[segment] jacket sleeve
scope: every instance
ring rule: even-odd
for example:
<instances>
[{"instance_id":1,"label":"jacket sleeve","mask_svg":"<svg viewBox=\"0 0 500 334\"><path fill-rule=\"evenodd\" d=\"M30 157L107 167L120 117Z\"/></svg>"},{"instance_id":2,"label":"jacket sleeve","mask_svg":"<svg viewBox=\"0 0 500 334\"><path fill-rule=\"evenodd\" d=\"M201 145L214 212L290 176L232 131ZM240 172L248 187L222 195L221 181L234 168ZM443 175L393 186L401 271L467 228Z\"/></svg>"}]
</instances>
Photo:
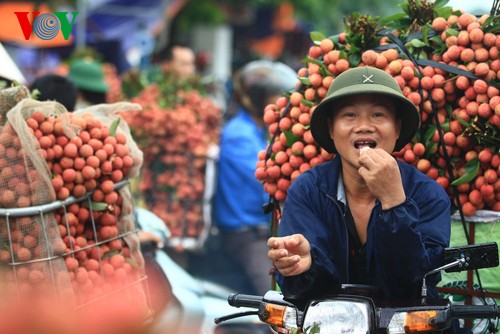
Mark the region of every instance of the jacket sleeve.
<instances>
[{"instance_id":1,"label":"jacket sleeve","mask_svg":"<svg viewBox=\"0 0 500 334\"><path fill-rule=\"evenodd\" d=\"M423 276L431 270L441 265L441 257L443 249L449 245L451 225L449 197L441 186L431 180L426 180L417 184L412 191L405 190L407 194L407 200L399 206L386 210L381 210L380 204L373 212L376 216L375 223L368 228L374 234L373 245L367 246L372 249L373 256L378 261L372 261L376 268L369 268L370 274L376 275L378 284L382 289L386 297L397 298L419 297ZM427 278L427 285L432 291L440 279L440 274L435 274Z\"/></svg>"},{"instance_id":2,"label":"jacket sleeve","mask_svg":"<svg viewBox=\"0 0 500 334\"><path fill-rule=\"evenodd\" d=\"M337 265L328 254L333 254L333 233L330 227L325 224L326 217L322 217L324 211L320 209L322 205L328 205L328 203L323 203L317 191L311 191L312 176L303 174L301 178L297 179L288 190L287 197L284 204L283 214L279 228L279 237L299 233L304 235L311 245L312 265L307 272L294 276L282 276L278 271L277 280L285 297L297 299L304 298L312 298L326 293L335 288L335 282L340 282Z\"/></svg>"}]
</instances>

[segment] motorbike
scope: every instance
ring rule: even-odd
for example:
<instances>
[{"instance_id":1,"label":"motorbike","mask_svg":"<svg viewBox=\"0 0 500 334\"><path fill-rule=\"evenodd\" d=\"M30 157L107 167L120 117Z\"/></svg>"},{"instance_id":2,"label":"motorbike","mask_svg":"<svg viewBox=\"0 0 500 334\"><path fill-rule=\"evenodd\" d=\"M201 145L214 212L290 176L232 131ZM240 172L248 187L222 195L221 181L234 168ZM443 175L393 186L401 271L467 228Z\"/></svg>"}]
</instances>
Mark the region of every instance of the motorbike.
<instances>
[{"instance_id":1,"label":"motorbike","mask_svg":"<svg viewBox=\"0 0 500 334\"><path fill-rule=\"evenodd\" d=\"M236 308L243 307L254 309L215 318L214 323L219 324L228 320L256 314L262 322L269 325L273 333L306 334L325 333L329 334L340 333L416 333L444 331L451 328L453 319L500 319L500 308L496 305L462 305L454 304L448 299L430 299L427 295L426 278L442 271L450 272L495 267L499 265L498 246L496 242L448 248L443 251L442 266L427 273L422 280L421 296L419 300L399 302L388 302L380 299L371 286L342 284L336 293L323 298L307 301L304 304L286 299L280 291L269 291L263 296L237 294L229 294L228 304Z\"/></svg>"},{"instance_id":2,"label":"motorbike","mask_svg":"<svg viewBox=\"0 0 500 334\"><path fill-rule=\"evenodd\" d=\"M147 284L150 303L154 313L154 319L148 333L152 334L169 333L175 334L179 333L202 334L251 334L268 333L268 326L262 323L256 315L245 319L236 319L220 324L214 324L213 320L218 314L231 312L232 308L226 301L228 296L232 291L225 287L206 280L199 279L191 275L168 255L167 249L170 232L164 222L152 212L143 208L135 207L135 213L140 232L152 233L158 237L154 240L141 242L141 249L145 262L145 269L147 277Z\"/></svg>"}]
</instances>

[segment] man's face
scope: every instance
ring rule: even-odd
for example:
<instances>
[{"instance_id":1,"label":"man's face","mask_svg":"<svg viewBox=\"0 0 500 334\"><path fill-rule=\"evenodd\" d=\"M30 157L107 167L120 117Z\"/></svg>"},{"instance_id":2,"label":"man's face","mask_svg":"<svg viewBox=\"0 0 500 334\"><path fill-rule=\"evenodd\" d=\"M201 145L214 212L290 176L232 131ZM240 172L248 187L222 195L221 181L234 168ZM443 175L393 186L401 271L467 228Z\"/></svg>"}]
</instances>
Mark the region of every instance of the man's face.
<instances>
[{"instance_id":1,"label":"man's face","mask_svg":"<svg viewBox=\"0 0 500 334\"><path fill-rule=\"evenodd\" d=\"M175 47L172 51L173 55L172 59L168 65L168 69L172 71L182 78L190 77L194 76L196 72L195 59L195 55L193 51L189 48L183 47Z\"/></svg>"},{"instance_id":2,"label":"man's face","mask_svg":"<svg viewBox=\"0 0 500 334\"><path fill-rule=\"evenodd\" d=\"M396 141L399 137L401 123L396 117L396 112L394 104L391 98L382 95L366 94L346 97L337 102L333 115L329 122L330 136L333 140L338 153L344 161L354 166L359 167L357 162L361 148L367 146L374 148L380 148L391 154L395 146Z\"/></svg>"}]
</instances>

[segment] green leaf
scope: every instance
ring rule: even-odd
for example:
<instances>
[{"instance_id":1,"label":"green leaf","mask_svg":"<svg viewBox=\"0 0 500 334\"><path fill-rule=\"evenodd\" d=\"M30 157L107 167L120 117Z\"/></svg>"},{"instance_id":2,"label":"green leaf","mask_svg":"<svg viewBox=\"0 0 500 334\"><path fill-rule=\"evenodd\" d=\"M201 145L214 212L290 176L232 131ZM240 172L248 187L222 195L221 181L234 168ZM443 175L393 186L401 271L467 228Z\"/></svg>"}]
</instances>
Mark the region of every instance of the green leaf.
<instances>
[{"instance_id":1,"label":"green leaf","mask_svg":"<svg viewBox=\"0 0 500 334\"><path fill-rule=\"evenodd\" d=\"M471 124L470 123L466 121L462 118L455 114L455 117L461 124L462 125L467 128L470 127Z\"/></svg>"},{"instance_id":2,"label":"green leaf","mask_svg":"<svg viewBox=\"0 0 500 334\"><path fill-rule=\"evenodd\" d=\"M103 254L103 258L106 259L108 259L112 257L112 256L121 253L117 250L110 250L108 251Z\"/></svg>"},{"instance_id":3,"label":"green leaf","mask_svg":"<svg viewBox=\"0 0 500 334\"><path fill-rule=\"evenodd\" d=\"M421 48L426 46L426 44L422 41L418 39L413 39L409 42L413 47L417 48Z\"/></svg>"},{"instance_id":4,"label":"green leaf","mask_svg":"<svg viewBox=\"0 0 500 334\"><path fill-rule=\"evenodd\" d=\"M325 67L321 67L320 69L320 73L322 76L323 77L330 76L334 76L334 74L329 71L328 70L326 66Z\"/></svg>"},{"instance_id":5,"label":"green leaf","mask_svg":"<svg viewBox=\"0 0 500 334\"><path fill-rule=\"evenodd\" d=\"M391 22L395 22L407 19L408 18L406 14L402 13L399 13L392 15L381 19L380 22L381 26L388 26Z\"/></svg>"},{"instance_id":6,"label":"green leaf","mask_svg":"<svg viewBox=\"0 0 500 334\"><path fill-rule=\"evenodd\" d=\"M357 67L359 64L361 60L361 55L358 53L356 53L349 56L348 60L350 67Z\"/></svg>"},{"instance_id":7,"label":"green leaf","mask_svg":"<svg viewBox=\"0 0 500 334\"><path fill-rule=\"evenodd\" d=\"M306 57L305 59L305 63L309 63L311 62L316 64L320 66L323 66L324 64L322 60L309 57Z\"/></svg>"},{"instance_id":8,"label":"green leaf","mask_svg":"<svg viewBox=\"0 0 500 334\"><path fill-rule=\"evenodd\" d=\"M445 44L443 40L438 36L434 36L430 38L429 41L431 41L437 45L441 45Z\"/></svg>"},{"instance_id":9,"label":"green leaf","mask_svg":"<svg viewBox=\"0 0 500 334\"><path fill-rule=\"evenodd\" d=\"M468 183L474 179L477 175L478 171L479 171L480 163L478 158L474 158L469 161L464 165L466 172L459 178L453 181L451 185L457 186L455 185L460 185Z\"/></svg>"},{"instance_id":10,"label":"green leaf","mask_svg":"<svg viewBox=\"0 0 500 334\"><path fill-rule=\"evenodd\" d=\"M109 204L104 202L98 202L90 201L90 209L92 209L94 211L106 211L108 208ZM86 202L87 207L88 206L88 202Z\"/></svg>"},{"instance_id":11,"label":"green leaf","mask_svg":"<svg viewBox=\"0 0 500 334\"><path fill-rule=\"evenodd\" d=\"M446 36L456 36L457 38L458 34L458 31L455 29L450 28L446 29Z\"/></svg>"},{"instance_id":12,"label":"green leaf","mask_svg":"<svg viewBox=\"0 0 500 334\"><path fill-rule=\"evenodd\" d=\"M301 98L301 103L306 106L311 107L315 105L315 102L307 100L304 97L302 100Z\"/></svg>"},{"instance_id":13,"label":"green leaf","mask_svg":"<svg viewBox=\"0 0 500 334\"><path fill-rule=\"evenodd\" d=\"M109 134L111 137L115 137L117 129L121 119L121 117L117 117L112 123L110 127Z\"/></svg>"},{"instance_id":14,"label":"green leaf","mask_svg":"<svg viewBox=\"0 0 500 334\"><path fill-rule=\"evenodd\" d=\"M429 142L426 146L425 144L426 148L426 152L434 152L435 148L437 147L438 143L434 142L430 141L432 142Z\"/></svg>"},{"instance_id":15,"label":"green leaf","mask_svg":"<svg viewBox=\"0 0 500 334\"><path fill-rule=\"evenodd\" d=\"M439 8L443 7L450 1L448 0L436 0L434 4L434 5L436 9Z\"/></svg>"},{"instance_id":16,"label":"green leaf","mask_svg":"<svg viewBox=\"0 0 500 334\"><path fill-rule=\"evenodd\" d=\"M311 85L310 81L308 77L298 77L299 81L303 84L310 86Z\"/></svg>"},{"instance_id":17,"label":"green leaf","mask_svg":"<svg viewBox=\"0 0 500 334\"><path fill-rule=\"evenodd\" d=\"M310 34L311 39L315 44L317 43L319 44L322 40L326 38L321 32L316 31L312 31Z\"/></svg>"},{"instance_id":18,"label":"green leaf","mask_svg":"<svg viewBox=\"0 0 500 334\"><path fill-rule=\"evenodd\" d=\"M436 130L436 125L432 124L433 125L430 125L425 133L424 140L424 144L428 149L428 146ZM427 149L426 151L428 151Z\"/></svg>"},{"instance_id":19,"label":"green leaf","mask_svg":"<svg viewBox=\"0 0 500 334\"><path fill-rule=\"evenodd\" d=\"M436 17L442 17L446 19L448 19L450 15L451 15L453 11L452 7L446 6L448 7L438 8L440 9L435 9L436 15Z\"/></svg>"},{"instance_id":20,"label":"green leaf","mask_svg":"<svg viewBox=\"0 0 500 334\"><path fill-rule=\"evenodd\" d=\"M288 146L290 147L296 142L300 140L301 139L290 131L283 131L283 132L285 135L287 142Z\"/></svg>"}]
</instances>

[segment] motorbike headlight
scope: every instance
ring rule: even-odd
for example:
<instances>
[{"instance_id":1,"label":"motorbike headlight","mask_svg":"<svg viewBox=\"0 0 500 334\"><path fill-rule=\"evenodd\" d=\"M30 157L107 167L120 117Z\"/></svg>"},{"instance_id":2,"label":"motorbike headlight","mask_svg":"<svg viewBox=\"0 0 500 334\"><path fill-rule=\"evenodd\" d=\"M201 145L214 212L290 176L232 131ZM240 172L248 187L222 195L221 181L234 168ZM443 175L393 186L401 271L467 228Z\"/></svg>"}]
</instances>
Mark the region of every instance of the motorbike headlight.
<instances>
[{"instance_id":1,"label":"motorbike headlight","mask_svg":"<svg viewBox=\"0 0 500 334\"><path fill-rule=\"evenodd\" d=\"M338 300L329 300L319 302L311 303L306 312L304 320L303 329L304 333L327 333L332 334L339 333L343 334L354 333L365 334L370 332L370 326L373 317L371 305L368 301Z\"/></svg>"}]
</instances>

